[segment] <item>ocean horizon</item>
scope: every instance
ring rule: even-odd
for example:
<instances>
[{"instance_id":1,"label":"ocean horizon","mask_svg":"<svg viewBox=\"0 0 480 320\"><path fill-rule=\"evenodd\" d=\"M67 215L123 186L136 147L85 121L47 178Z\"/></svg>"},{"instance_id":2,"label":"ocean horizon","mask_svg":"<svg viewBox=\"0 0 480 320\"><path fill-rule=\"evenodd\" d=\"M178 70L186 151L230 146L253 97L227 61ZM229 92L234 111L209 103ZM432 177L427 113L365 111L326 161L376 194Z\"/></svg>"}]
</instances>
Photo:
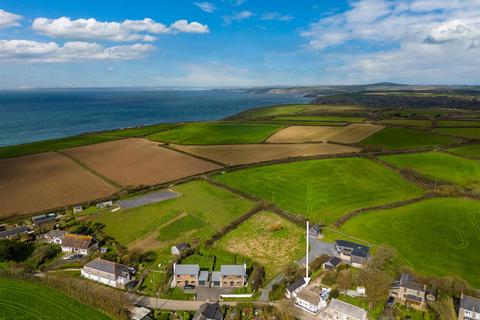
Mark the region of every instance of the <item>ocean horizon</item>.
<instances>
[{"instance_id":1,"label":"ocean horizon","mask_svg":"<svg viewBox=\"0 0 480 320\"><path fill-rule=\"evenodd\" d=\"M0 146L6 146L58 138L92 132L162 123L219 120L237 113L251 108L278 104L307 103L310 99L294 95L250 93L244 90L161 89L147 88L90 88L68 89L53 89L10 90L0 91Z\"/></svg>"}]
</instances>

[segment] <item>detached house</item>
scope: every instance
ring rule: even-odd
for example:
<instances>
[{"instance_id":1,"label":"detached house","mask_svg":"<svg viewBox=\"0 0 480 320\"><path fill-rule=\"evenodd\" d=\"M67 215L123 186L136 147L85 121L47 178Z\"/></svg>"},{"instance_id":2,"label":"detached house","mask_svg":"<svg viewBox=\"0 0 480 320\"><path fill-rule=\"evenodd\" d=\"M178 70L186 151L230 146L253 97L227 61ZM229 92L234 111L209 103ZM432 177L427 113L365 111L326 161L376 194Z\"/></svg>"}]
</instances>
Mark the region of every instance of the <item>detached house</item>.
<instances>
[{"instance_id":1,"label":"detached house","mask_svg":"<svg viewBox=\"0 0 480 320\"><path fill-rule=\"evenodd\" d=\"M86 278L91 280L105 284L117 288L124 288L127 283L131 280L130 274L128 268L128 266L105 260L98 258L85 265L81 271L81 275Z\"/></svg>"},{"instance_id":2,"label":"detached house","mask_svg":"<svg viewBox=\"0 0 480 320\"><path fill-rule=\"evenodd\" d=\"M196 286L200 284L199 283L200 268L198 264L173 264L173 279L172 286L183 287L181 286L190 285Z\"/></svg>"},{"instance_id":3,"label":"detached house","mask_svg":"<svg viewBox=\"0 0 480 320\"><path fill-rule=\"evenodd\" d=\"M339 257L333 256L334 257L330 257L327 261L322 264L322 268L325 270L334 270L342 261Z\"/></svg>"},{"instance_id":4,"label":"detached house","mask_svg":"<svg viewBox=\"0 0 480 320\"><path fill-rule=\"evenodd\" d=\"M334 249L336 254L342 261L351 265L358 268L364 268L368 262L369 256L369 247L363 245L348 241L344 240L336 240Z\"/></svg>"},{"instance_id":5,"label":"detached house","mask_svg":"<svg viewBox=\"0 0 480 320\"><path fill-rule=\"evenodd\" d=\"M327 314L321 319L327 319L348 320L367 320L367 312L363 309L337 299L331 299L330 303L328 307L325 312Z\"/></svg>"},{"instance_id":6,"label":"detached house","mask_svg":"<svg viewBox=\"0 0 480 320\"><path fill-rule=\"evenodd\" d=\"M65 233L63 239L61 243L61 247L62 251L75 253L83 255L88 255L94 251L98 249L98 242L90 236Z\"/></svg>"},{"instance_id":7,"label":"detached house","mask_svg":"<svg viewBox=\"0 0 480 320\"><path fill-rule=\"evenodd\" d=\"M205 303L200 306L199 309L193 318L193 320L223 320L224 318L222 310L220 305L217 301L217 303Z\"/></svg>"},{"instance_id":8,"label":"detached house","mask_svg":"<svg viewBox=\"0 0 480 320\"><path fill-rule=\"evenodd\" d=\"M480 319L480 299L464 295L462 293L459 310L458 320L476 320Z\"/></svg>"},{"instance_id":9,"label":"detached house","mask_svg":"<svg viewBox=\"0 0 480 320\"><path fill-rule=\"evenodd\" d=\"M316 314L323 310L327 307L327 302L329 291L324 289L321 294L316 293L308 289L304 288L296 294L295 306L299 307L311 313Z\"/></svg>"},{"instance_id":10,"label":"detached house","mask_svg":"<svg viewBox=\"0 0 480 320\"><path fill-rule=\"evenodd\" d=\"M295 281L287 286L286 291L286 297L290 299L296 298L298 292L299 292L304 288L308 285L307 284L304 279L305 278L300 278Z\"/></svg>"},{"instance_id":11,"label":"detached house","mask_svg":"<svg viewBox=\"0 0 480 320\"><path fill-rule=\"evenodd\" d=\"M241 265L222 265L220 272L212 272L212 285L216 287L243 287L246 285L247 277L246 264Z\"/></svg>"},{"instance_id":12,"label":"detached house","mask_svg":"<svg viewBox=\"0 0 480 320\"><path fill-rule=\"evenodd\" d=\"M427 298L426 300L427 291L426 286L422 284L418 283L412 275L407 273L403 273L399 280L395 281L392 286L390 291L390 295L399 303L418 310L424 310L426 307Z\"/></svg>"}]
</instances>

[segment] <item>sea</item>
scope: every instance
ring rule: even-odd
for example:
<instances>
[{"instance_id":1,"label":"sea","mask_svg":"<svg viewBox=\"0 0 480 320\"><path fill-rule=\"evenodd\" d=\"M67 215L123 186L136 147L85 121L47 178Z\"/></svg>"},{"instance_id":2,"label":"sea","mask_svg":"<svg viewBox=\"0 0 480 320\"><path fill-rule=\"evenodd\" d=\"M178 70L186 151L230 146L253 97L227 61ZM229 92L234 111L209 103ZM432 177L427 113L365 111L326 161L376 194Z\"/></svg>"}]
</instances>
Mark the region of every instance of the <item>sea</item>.
<instances>
[{"instance_id":1,"label":"sea","mask_svg":"<svg viewBox=\"0 0 480 320\"><path fill-rule=\"evenodd\" d=\"M70 136L90 132L152 124L191 121L219 120L250 108L278 104L301 103L308 103L310 99L294 95L253 93L243 90L169 90L135 89L39 89L35 90L22 90L0 91L0 146L5 146Z\"/></svg>"}]
</instances>

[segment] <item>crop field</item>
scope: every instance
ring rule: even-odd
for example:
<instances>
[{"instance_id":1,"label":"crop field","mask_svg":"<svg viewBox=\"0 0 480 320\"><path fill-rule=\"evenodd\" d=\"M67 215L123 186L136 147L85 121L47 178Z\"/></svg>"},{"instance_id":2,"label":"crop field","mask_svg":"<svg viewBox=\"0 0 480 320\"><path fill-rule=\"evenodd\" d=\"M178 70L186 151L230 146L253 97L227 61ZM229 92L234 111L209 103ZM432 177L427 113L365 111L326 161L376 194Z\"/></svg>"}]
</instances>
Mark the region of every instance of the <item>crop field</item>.
<instances>
[{"instance_id":1,"label":"crop field","mask_svg":"<svg viewBox=\"0 0 480 320\"><path fill-rule=\"evenodd\" d=\"M428 132L413 129L401 128L386 128L380 131L361 142L362 145L387 150L414 149L416 148L433 147L451 144L457 142L456 139Z\"/></svg>"},{"instance_id":2,"label":"crop field","mask_svg":"<svg viewBox=\"0 0 480 320\"><path fill-rule=\"evenodd\" d=\"M64 152L81 162L96 172L118 183L123 186L128 186L147 185L164 183L185 177L217 169L219 166L166 148L160 147L156 143L143 139L132 138L89 146L65 150Z\"/></svg>"},{"instance_id":3,"label":"crop field","mask_svg":"<svg viewBox=\"0 0 480 320\"><path fill-rule=\"evenodd\" d=\"M355 217L342 226L341 231L378 245L389 245L395 248L406 263L420 272L430 275L456 275L468 281L475 287L480 287L480 280L478 269L480 262L480 257L478 253L480 249L480 202L466 199L456 199L441 198L427 200L406 206L388 210L369 212Z\"/></svg>"},{"instance_id":4,"label":"crop field","mask_svg":"<svg viewBox=\"0 0 480 320\"><path fill-rule=\"evenodd\" d=\"M289 115L294 114L310 109L313 105L305 104L300 104L296 105L285 105L265 107L248 110L239 114L240 118L248 119L257 118L265 118L277 116L282 115Z\"/></svg>"},{"instance_id":5,"label":"crop field","mask_svg":"<svg viewBox=\"0 0 480 320\"><path fill-rule=\"evenodd\" d=\"M116 189L88 171L78 165L67 157L56 152L48 152L39 154L0 160L0 218L16 214L22 214L75 204L108 196L114 193Z\"/></svg>"},{"instance_id":6,"label":"crop field","mask_svg":"<svg viewBox=\"0 0 480 320\"><path fill-rule=\"evenodd\" d=\"M0 147L0 159L45 152L51 151L55 151L64 149L110 141L118 139L118 137L104 135L92 134L90 135L83 135L43 141L17 145L2 147Z\"/></svg>"},{"instance_id":7,"label":"crop field","mask_svg":"<svg viewBox=\"0 0 480 320\"><path fill-rule=\"evenodd\" d=\"M242 215L252 208L253 204L249 201L229 192L214 186L204 181L195 181L175 186L172 190L182 193L181 197L133 209L114 212L104 212L100 215L92 216L91 219L106 225L104 232L113 237L123 245L130 245L133 241L147 236L152 232L164 228L163 231L179 225L175 221L189 221L188 228L199 221L221 228ZM178 233L172 235L176 238L183 235ZM185 219L188 215L191 218ZM158 238L158 234L154 238Z\"/></svg>"},{"instance_id":8,"label":"crop field","mask_svg":"<svg viewBox=\"0 0 480 320\"><path fill-rule=\"evenodd\" d=\"M338 159L312 160L251 168L218 175L216 179L239 190L253 194L276 204L280 207L292 213L304 216L316 223L320 222L331 223L350 211L366 207L385 204L417 197L423 194L423 190L401 178L399 174L385 167L367 159L359 158L344 158Z\"/></svg>"},{"instance_id":9,"label":"crop field","mask_svg":"<svg viewBox=\"0 0 480 320\"><path fill-rule=\"evenodd\" d=\"M13 280L4 278L0 278L0 319L11 320L43 320L47 319L64 320L104 320L111 319L102 313L80 303L58 291L41 285L19 280Z\"/></svg>"},{"instance_id":10,"label":"crop field","mask_svg":"<svg viewBox=\"0 0 480 320\"><path fill-rule=\"evenodd\" d=\"M468 157L476 158L480 158L480 144L473 144L471 145L467 145L456 148L449 149L448 151L449 151L456 154Z\"/></svg>"},{"instance_id":11,"label":"crop field","mask_svg":"<svg viewBox=\"0 0 480 320\"><path fill-rule=\"evenodd\" d=\"M377 122L381 124L398 125L403 126L424 127L431 127L432 125L432 121L430 120L407 119L406 119L384 119Z\"/></svg>"},{"instance_id":12,"label":"crop field","mask_svg":"<svg viewBox=\"0 0 480 320\"><path fill-rule=\"evenodd\" d=\"M445 134L463 138L472 139L480 139L480 128L438 128L434 130L436 131Z\"/></svg>"},{"instance_id":13,"label":"crop field","mask_svg":"<svg viewBox=\"0 0 480 320\"><path fill-rule=\"evenodd\" d=\"M291 126L279 131L269 138L266 142L275 143L293 143L316 142L325 142L329 141L343 143L355 143L360 141L384 128L383 126L367 124L352 124L344 127L299 126Z\"/></svg>"},{"instance_id":14,"label":"crop field","mask_svg":"<svg viewBox=\"0 0 480 320\"><path fill-rule=\"evenodd\" d=\"M437 122L437 126L440 127L480 127L480 121L459 120L458 120L441 120Z\"/></svg>"},{"instance_id":15,"label":"crop field","mask_svg":"<svg viewBox=\"0 0 480 320\"><path fill-rule=\"evenodd\" d=\"M156 133L148 136L150 140L179 144L199 144L203 145L210 144L230 144L253 143L257 143L261 142L267 138L272 134L284 126L279 125L259 124L248 124L202 123L189 123L172 129Z\"/></svg>"},{"instance_id":16,"label":"crop field","mask_svg":"<svg viewBox=\"0 0 480 320\"><path fill-rule=\"evenodd\" d=\"M297 116L286 116L276 117L273 119L278 120L285 120L310 121L314 121L335 122L345 122L343 123L356 122L354 123L362 122L366 119L364 118L359 117L337 116L305 116L299 115Z\"/></svg>"},{"instance_id":17,"label":"crop field","mask_svg":"<svg viewBox=\"0 0 480 320\"><path fill-rule=\"evenodd\" d=\"M310 143L308 144L259 144L237 145L192 146L190 145L184 146L178 145L174 147L180 150L199 156L214 160L218 162L230 165L246 164L279 159L284 159L292 157L306 157L310 156L321 155L359 152L360 149L353 147L341 145L321 143Z\"/></svg>"},{"instance_id":18,"label":"crop field","mask_svg":"<svg viewBox=\"0 0 480 320\"><path fill-rule=\"evenodd\" d=\"M178 125L176 124L164 123L160 124L131 128L121 129L103 132L101 133L102 135L122 137L143 137L147 135L172 128Z\"/></svg>"},{"instance_id":19,"label":"crop field","mask_svg":"<svg viewBox=\"0 0 480 320\"><path fill-rule=\"evenodd\" d=\"M305 254L305 239L304 230L296 225L270 212L260 212L244 222L237 228L218 241L214 246L226 251L244 256L264 266L266 273L266 281L270 280L290 263L297 261Z\"/></svg>"},{"instance_id":20,"label":"crop field","mask_svg":"<svg viewBox=\"0 0 480 320\"><path fill-rule=\"evenodd\" d=\"M429 179L450 182L469 189L480 190L480 162L476 160L463 158L440 152L430 152L424 153L382 156L381 159L399 168L408 169L415 171Z\"/></svg>"}]
</instances>

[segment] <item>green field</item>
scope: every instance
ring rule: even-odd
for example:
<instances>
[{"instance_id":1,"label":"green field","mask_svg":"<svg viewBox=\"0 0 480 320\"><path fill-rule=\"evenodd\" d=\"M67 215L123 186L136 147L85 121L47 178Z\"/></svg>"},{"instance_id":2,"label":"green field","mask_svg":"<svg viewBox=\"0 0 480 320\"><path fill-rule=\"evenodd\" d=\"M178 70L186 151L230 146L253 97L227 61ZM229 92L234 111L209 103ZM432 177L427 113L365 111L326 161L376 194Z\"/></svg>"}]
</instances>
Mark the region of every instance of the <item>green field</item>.
<instances>
[{"instance_id":1,"label":"green field","mask_svg":"<svg viewBox=\"0 0 480 320\"><path fill-rule=\"evenodd\" d=\"M306 122L310 121L333 122L345 122L343 123L353 122L355 123L362 122L366 119L361 117L328 116L280 116L282 117L278 117L274 118L274 120L287 121L302 121Z\"/></svg>"},{"instance_id":2,"label":"green field","mask_svg":"<svg viewBox=\"0 0 480 320\"><path fill-rule=\"evenodd\" d=\"M100 312L81 304L73 299L56 290L41 285L19 280L13 280L4 278L0 278L0 319L11 320L46 320L50 319L61 320L91 320L111 319Z\"/></svg>"},{"instance_id":3,"label":"green field","mask_svg":"<svg viewBox=\"0 0 480 320\"><path fill-rule=\"evenodd\" d=\"M424 127L430 127L432 126L432 122L431 120L427 120L407 119L384 119L379 121L378 122L378 123L383 124L398 125L403 126Z\"/></svg>"},{"instance_id":4,"label":"green field","mask_svg":"<svg viewBox=\"0 0 480 320\"><path fill-rule=\"evenodd\" d=\"M463 187L475 190L480 190L480 162L476 160L463 158L440 152L430 152L424 153L382 156L381 159L399 168L413 170L426 177L432 180L436 179L453 183Z\"/></svg>"},{"instance_id":5,"label":"green field","mask_svg":"<svg viewBox=\"0 0 480 320\"><path fill-rule=\"evenodd\" d=\"M216 176L218 180L240 190L256 195L268 201L272 201L280 207L292 213L305 216L316 222L332 223L337 219L350 211L366 207L394 202L416 197L423 194L423 190L404 180L395 172L367 159L359 158L346 158L342 159L314 160L258 167L236 171Z\"/></svg>"},{"instance_id":6,"label":"green field","mask_svg":"<svg viewBox=\"0 0 480 320\"><path fill-rule=\"evenodd\" d=\"M200 144L204 145L211 144L230 144L253 143L257 143L261 142L280 129L284 126L279 125L257 124L236 124L214 123L190 123L172 129L156 133L148 136L150 140L180 144Z\"/></svg>"},{"instance_id":7,"label":"green field","mask_svg":"<svg viewBox=\"0 0 480 320\"><path fill-rule=\"evenodd\" d=\"M440 127L476 127L474 126L480 127L480 121L476 121L458 120L441 120L437 122L437 126Z\"/></svg>"},{"instance_id":8,"label":"green field","mask_svg":"<svg viewBox=\"0 0 480 320\"><path fill-rule=\"evenodd\" d=\"M470 282L473 286L480 288L479 266L480 262L480 202L474 200L441 198L427 200L417 203L393 209L366 213L355 217L342 226L341 231L378 245L389 245L395 248L406 263L421 273L440 276L445 275L456 275Z\"/></svg>"},{"instance_id":9,"label":"green field","mask_svg":"<svg viewBox=\"0 0 480 320\"><path fill-rule=\"evenodd\" d=\"M182 228L194 228L196 224L201 225L205 223L219 228L226 225L246 212L253 207L252 203L234 194L214 186L204 181L195 181L173 187L174 191L182 193L181 197L141 207L123 211L111 212L104 212L99 215L92 216L91 219L106 225L104 232L113 237L121 244L126 245L137 239L141 238L149 233L162 227L167 228L172 228L172 224L164 225L180 214L185 213L194 216L185 222L189 222ZM177 237L183 235L170 230L168 235ZM171 222L176 226L182 223ZM167 232L168 229L162 231Z\"/></svg>"},{"instance_id":10,"label":"green field","mask_svg":"<svg viewBox=\"0 0 480 320\"><path fill-rule=\"evenodd\" d=\"M304 229L270 212L260 212L244 222L237 228L225 236L215 244L215 248L219 248L225 251L244 256L264 266L266 273L266 282L270 280L290 263L297 261L305 254L305 236Z\"/></svg>"},{"instance_id":11,"label":"green field","mask_svg":"<svg viewBox=\"0 0 480 320\"><path fill-rule=\"evenodd\" d=\"M115 140L120 138L113 136L91 134L93 135L83 135L43 141L4 147L0 147L0 158L8 158L37 153L60 150L64 149L93 144Z\"/></svg>"},{"instance_id":12,"label":"green field","mask_svg":"<svg viewBox=\"0 0 480 320\"><path fill-rule=\"evenodd\" d=\"M122 137L141 137L161 131L169 129L177 125L178 124L164 123L160 124L131 128L114 130L110 131L103 132L100 134L104 135Z\"/></svg>"},{"instance_id":13,"label":"green field","mask_svg":"<svg viewBox=\"0 0 480 320\"><path fill-rule=\"evenodd\" d=\"M473 139L480 139L480 128L438 128L434 130L436 131L445 134L464 138Z\"/></svg>"},{"instance_id":14,"label":"green field","mask_svg":"<svg viewBox=\"0 0 480 320\"><path fill-rule=\"evenodd\" d=\"M277 116L282 115L289 115L298 113L304 111L308 109L313 106L306 104L299 104L297 105L284 105L274 106L259 108L248 110L239 114L238 113L238 118L250 119L255 118L264 118Z\"/></svg>"},{"instance_id":15,"label":"green field","mask_svg":"<svg viewBox=\"0 0 480 320\"><path fill-rule=\"evenodd\" d=\"M474 144L470 145L466 145L461 147L449 149L450 152L458 154L463 156L475 158L480 158L480 144Z\"/></svg>"},{"instance_id":16,"label":"green field","mask_svg":"<svg viewBox=\"0 0 480 320\"><path fill-rule=\"evenodd\" d=\"M415 149L414 148L432 147L451 144L457 141L453 138L418 130L403 128L385 128L372 136L361 142L362 145L371 147L380 148L386 150Z\"/></svg>"}]
</instances>

